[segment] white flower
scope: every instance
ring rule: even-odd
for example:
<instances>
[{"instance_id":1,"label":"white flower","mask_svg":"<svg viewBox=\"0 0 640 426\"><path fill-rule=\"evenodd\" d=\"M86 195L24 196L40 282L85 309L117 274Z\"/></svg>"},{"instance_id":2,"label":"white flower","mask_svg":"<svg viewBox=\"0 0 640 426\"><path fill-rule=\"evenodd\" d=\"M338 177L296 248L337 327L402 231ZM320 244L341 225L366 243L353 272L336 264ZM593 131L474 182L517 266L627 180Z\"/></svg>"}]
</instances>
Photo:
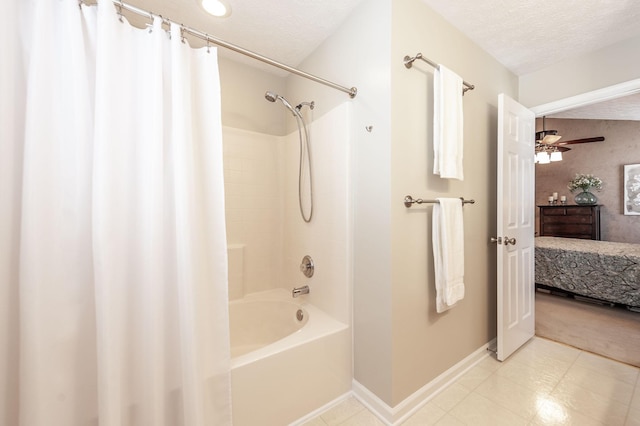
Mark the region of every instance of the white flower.
<instances>
[{"instance_id":1,"label":"white flower","mask_svg":"<svg viewBox=\"0 0 640 426\"><path fill-rule=\"evenodd\" d=\"M601 190L603 183L601 179L590 174L576 174L574 178L569 181L568 189L572 192L580 188L583 191L587 191L592 188L597 190Z\"/></svg>"}]
</instances>

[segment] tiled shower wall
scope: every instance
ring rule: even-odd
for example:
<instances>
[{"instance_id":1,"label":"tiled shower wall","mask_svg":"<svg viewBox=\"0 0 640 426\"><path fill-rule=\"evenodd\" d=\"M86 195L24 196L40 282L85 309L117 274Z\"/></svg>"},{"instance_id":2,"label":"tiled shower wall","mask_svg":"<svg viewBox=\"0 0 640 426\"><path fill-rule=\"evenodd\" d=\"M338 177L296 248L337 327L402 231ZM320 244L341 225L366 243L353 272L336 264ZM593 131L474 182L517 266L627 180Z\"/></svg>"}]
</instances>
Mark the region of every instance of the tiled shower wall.
<instances>
[{"instance_id":1,"label":"tiled shower wall","mask_svg":"<svg viewBox=\"0 0 640 426\"><path fill-rule=\"evenodd\" d=\"M350 323L350 276L351 242L350 229L351 195L349 177L350 151L349 103L343 103L319 118L309 116L307 121L311 121L310 134L313 175L313 217L310 223L305 223L300 216L298 201L298 172L299 144L297 131L283 138L284 204L283 260L282 271L283 286L289 288L310 285L309 301L343 323ZM310 255L315 263L314 277L307 278L298 269L304 255Z\"/></svg>"},{"instance_id":2,"label":"tiled shower wall","mask_svg":"<svg viewBox=\"0 0 640 426\"><path fill-rule=\"evenodd\" d=\"M230 297L235 298L252 293L280 287L287 289L309 284L311 292L306 299L341 321L350 323L350 200L349 170L350 154L349 104L342 104L320 117L314 117L312 112L305 109L305 118L309 125L312 158L314 211L311 223L305 223L300 216L298 204L298 175L299 139L297 130L286 136L281 137L230 128L223 128L225 176L227 235L230 265ZM312 278L306 278L299 270L300 261L306 253L315 260L316 272Z\"/></svg>"},{"instance_id":3,"label":"tiled shower wall","mask_svg":"<svg viewBox=\"0 0 640 426\"><path fill-rule=\"evenodd\" d=\"M247 294L279 287L279 276L281 263L282 239L282 207L280 137L225 127L223 133L225 190L227 235L230 263L230 298L236 298Z\"/></svg>"}]
</instances>

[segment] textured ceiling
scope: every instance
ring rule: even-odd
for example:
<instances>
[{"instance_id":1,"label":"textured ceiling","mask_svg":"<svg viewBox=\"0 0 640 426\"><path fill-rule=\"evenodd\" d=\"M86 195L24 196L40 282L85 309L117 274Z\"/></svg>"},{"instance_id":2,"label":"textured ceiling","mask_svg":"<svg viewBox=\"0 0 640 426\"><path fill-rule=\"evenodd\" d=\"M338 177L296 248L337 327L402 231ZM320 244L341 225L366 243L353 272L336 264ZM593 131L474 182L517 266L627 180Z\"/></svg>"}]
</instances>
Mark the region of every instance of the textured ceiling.
<instances>
[{"instance_id":1,"label":"textured ceiling","mask_svg":"<svg viewBox=\"0 0 640 426\"><path fill-rule=\"evenodd\" d=\"M640 0L634 0L437 0L422 0L477 44L517 75L530 73L570 58L603 48L609 45L640 35ZM550 116L557 118L630 120L640 120L640 96L634 95L558 113Z\"/></svg>"},{"instance_id":2,"label":"textured ceiling","mask_svg":"<svg viewBox=\"0 0 640 426\"><path fill-rule=\"evenodd\" d=\"M569 110L549 115L547 117L558 118L583 119L623 120L629 120L640 121L640 93L619 98Z\"/></svg>"},{"instance_id":3,"label":"textured ceiling","mask_svg":"<svg viewBox=\"0 0 640 426\"><path fill-rule=\"evenodd\" d=\"M442 0L422 0L518 76L536 71L563 60L602 48L640 34L640 1L635 0Z\"/></svg>"}]
</instances>

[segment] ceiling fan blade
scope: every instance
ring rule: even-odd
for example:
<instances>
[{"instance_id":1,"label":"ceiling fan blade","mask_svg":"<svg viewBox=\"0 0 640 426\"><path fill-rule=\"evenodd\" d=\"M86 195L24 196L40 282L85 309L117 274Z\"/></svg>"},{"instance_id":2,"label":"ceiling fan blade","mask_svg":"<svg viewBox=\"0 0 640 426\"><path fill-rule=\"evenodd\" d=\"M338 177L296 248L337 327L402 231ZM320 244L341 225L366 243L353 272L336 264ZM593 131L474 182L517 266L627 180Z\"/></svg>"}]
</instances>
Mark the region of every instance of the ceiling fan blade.
<instances>
[{"instance_id":1,"label":"ceiling fan blade","mask_svg":"<svg viewBox=\"0 0 640 426\"><path fill-rule=\"evenodd\" d=\"M588 138L572 140L557 142L556 145L581 144L580 143L600 142L605 140L605 138L603 137L591 137L593 138Z\"/></svg>"},{"instance_id":2,"label":"ceiling fan blade","mask_svg":"<svg viewBox=\"0 0 640 426\"><path fill-rule=\"evenodd\" d=\"M558 135L554 135L548 134L549 135L545 135L543 139L542 138L541 143L548 145L550 145L556 143L560 140L562 136Z\"/></svg>"},{"instance_id":3,"label":"ceiling fan blade","mask_svg":"<svg viewBox=\"0 0 640 426\"><path fill-rule=\"evenodd\" d=\"M561 152L564 152L572 150L570 149L572 148L568 148L563 146L557 146L554 148Z\"/></svg>"}]
</instances>

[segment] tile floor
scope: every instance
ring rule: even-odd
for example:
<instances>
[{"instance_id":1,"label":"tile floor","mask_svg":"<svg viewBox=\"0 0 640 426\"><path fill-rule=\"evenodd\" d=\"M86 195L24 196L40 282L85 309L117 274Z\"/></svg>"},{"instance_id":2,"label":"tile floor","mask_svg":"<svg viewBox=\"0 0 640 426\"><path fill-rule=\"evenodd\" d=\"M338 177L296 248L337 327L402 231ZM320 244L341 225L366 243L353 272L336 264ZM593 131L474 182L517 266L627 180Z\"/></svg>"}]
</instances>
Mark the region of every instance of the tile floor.
<instances>
[{"instance_id":1,"label":"tile floor","mask_svg":"<svg viewBox=\"0 0 640 426\"><path fill-rule=\"evenodd\" d=\"M495 426L542 425L573 425L640 426L640 369L548 340L536 337L514 354L506 362L501 363L492 358L485 359L432 399L411 417L404 422L404 426L451 425ZM385 425L354 398L350 398L305 423L305 426L373 426Z\"/></svg>"}]
</instances>

